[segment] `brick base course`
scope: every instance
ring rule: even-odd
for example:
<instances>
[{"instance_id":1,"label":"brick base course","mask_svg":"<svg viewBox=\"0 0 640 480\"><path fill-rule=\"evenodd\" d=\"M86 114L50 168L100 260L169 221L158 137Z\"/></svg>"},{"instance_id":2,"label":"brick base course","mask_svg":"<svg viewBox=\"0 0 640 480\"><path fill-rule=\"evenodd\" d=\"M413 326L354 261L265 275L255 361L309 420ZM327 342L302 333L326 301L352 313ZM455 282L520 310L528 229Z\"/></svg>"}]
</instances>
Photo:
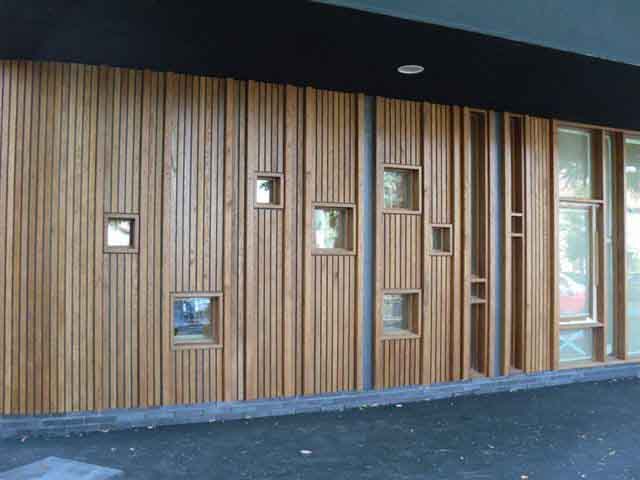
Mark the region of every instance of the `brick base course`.
<instances>
[{"instance_id":1,"label":"brick base course","mask_svg":"<svg viewBox=\"0 0 640 480\"><path fill-rule=\"evenodd\" d=\"M43 435L59 436L75 432L87 432L109 430L120 430L141 427L212 422L230 420L339 410L369 406L434 400L469 395L476 395L541 388L575 383L627 378L640 376L640 364L605 366L485 379L477 379L461 382L424 386L407 387L377 391L352 392L305 397L235 402L225 402L179 406L170 406L139 409L116 409L99 412L76 412L65 414L34 416L0 416L0 439L10 439L24 436Z\"/></svg>"}]
</instances>

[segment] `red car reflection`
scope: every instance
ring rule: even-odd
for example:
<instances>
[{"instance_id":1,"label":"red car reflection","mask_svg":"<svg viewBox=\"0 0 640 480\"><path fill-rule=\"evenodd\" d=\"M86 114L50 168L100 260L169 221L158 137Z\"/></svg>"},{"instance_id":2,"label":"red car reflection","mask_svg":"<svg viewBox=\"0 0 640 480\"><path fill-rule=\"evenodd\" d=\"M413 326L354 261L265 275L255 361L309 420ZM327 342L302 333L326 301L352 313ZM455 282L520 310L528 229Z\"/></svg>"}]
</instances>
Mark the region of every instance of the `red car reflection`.
<instances>
[{"instance_id":1,"label":"red car reflection","mask_svg":"<svg viewBox=\"0 0 640 480\"><path fill-rule=\"evenodd\" d=\"M563 316L580 315L589 314L589 309L586 286L579 283L565 274L560 274L559 280L560 302L560 311Z\"/></svg>"}]
</instances>

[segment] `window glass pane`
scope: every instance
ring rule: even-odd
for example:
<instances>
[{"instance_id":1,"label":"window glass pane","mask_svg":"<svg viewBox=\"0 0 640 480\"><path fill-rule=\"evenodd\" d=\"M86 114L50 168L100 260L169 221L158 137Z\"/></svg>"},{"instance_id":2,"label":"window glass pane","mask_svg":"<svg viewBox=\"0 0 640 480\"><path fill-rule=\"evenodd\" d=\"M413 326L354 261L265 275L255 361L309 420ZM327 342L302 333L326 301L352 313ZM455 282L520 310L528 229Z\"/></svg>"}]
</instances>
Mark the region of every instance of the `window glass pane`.
<instances>
[{"instance_id":1,"label":"window glass pane","mask_svg":"<svg viewBox=\"0 0 640 480\"><path fill-rule=\"evenodd\" d=\"M627 287L627 313L629 329L628 336L629 354L640 354L640 243L638 240L640 237L640 209L630 209L627 213L626 223L627 277L626 281Z\"/></svg>"},{"instance_id":2,"label":"window glass pane","mask_svg":"<svg viewBox=\"0 0 640 480\"><path fill-rule=\"evenodd\" d=\"M485 116L475 113L471 117L470 127L471 131L470 156L471 161L469 190L470 208L469 236L471 243L471 271L473 275L482 278L486 276L484 258L486 254L486 249L484 232L486 228L488 212L486 202L487 171L485 138L486 134Z\"/></svg>"},{"instance_id":3,"label":"window glass pane","mask_svg":"<svg viewBox=\"0 0 640 480\"><path fill-rule=\"evenodd\" d=\"M192 342L213 341L213 330L212 326L213 322L212 314L213 310L212 306L213 298L176 298L174 302L174 335L176 342Z\"/></svg>"},{"instance_id":4,"label":"window glass pane","mask_svg":"<svg viewBox=\"0 0 640 480\"><path fill-rule=\"evenodd\" d=\"M133 239L133 220L129 219L109 219L107 231L107 246L112 247L133 247L132 237Z\"/></svg>"},{"instance_id":5,"label":"window glass pane","mask_svg":"<svg viewBox=\"0 0 640 480\"><path fill-rule=\"evenodd\" d=\"M560 209L559 222L559 249L560 275L559 273L560 314L564 321L593 321L591 296L592 274L592 248L591 209L564 207Z\"/></svg>"},{"instance_id":6,"label":"window glass pane","mask_svg":"<svg viewBox=\"0 0 640 480\"><path fill-rule=\"evenodd\" d=\"M636 209L640 208L640 139L634 139L628 138L625 142L625 169L626 191L626 206L630 209Z\"/></svg>"},{"instance_id":7,"label":"window glass pane","mask_svg":"<svg viewBox=\"0 0 640 480\"><path fill-rule=\"evenodd\" d=\"M432 251L440 253L450 253L450 229L442 227L433 227L432 232Z\"/></svg>"},{"instance_id":8,"label":"window glass pane","mask_svg":"<svg viewBox=\"0 0 640 480\"><path fill-rule=\"evenodd\" d=\"M564 129L559 129L558 134L559 178L559 192L561 197L578 198L590 198L592 194L591 134L590 133L578 130Z\"/></svg>"},{"instance_id":9,"label":"window glass pane","mask_svg":"<svg viewBox=\"0 0 640 480\"><path fill-rule=\"evenodd\" d=\"M605 135L605 151L604 149L606 196L607 214L605 220L605 253L607 261L607 270L605 273L605 280L607 287L607 297L605 300L605 308L607 321L606 336L606 351L607 355L612 355L614 350L615 319L614 316L614 259L613 244L613 144L611 135Z\"/></svg>"},{"instance_id":10,"label":"window glass pane","mask_svg":"<svg viewBox=\"0 0 640 480\"><path fill-rule=\"evenodd\" d=\"M407 209L417 209L414 192L415 173L408 171L385 169L384 174L384 208Z\"/></svg>"},{"instance_id":11,"label":"window glass pane","mask_svg":"<svg viewBox=\"0 0 640 480\"><path fill-rule=\"evenodd\" d=\"M386 333L398 333L405 332L410 330L410 295L390 294L386 294L384 297L383 313L384 331Z\"/></svg>"},{"instance_id":12,"label":"window glass pane","mask_svg":"<svg viewBox=\"0 0 640 480\"><path fill-rule=\"evenodd\" d=\"M627 289L627 313L629 329L628 336L629 354L640 354L640 244L638 240L640 236L640 140L632 139L626 139L625 146L625 160L626 202L627 206L626 219L626 237L627 271L626 285Z\"/></svg>"},{"instance_id":13,"label":"window glass pane","mask_svg":"<svg viewBox=\"0 0 640 480\"><path fill-rule=\"evenodd\" d=\"M349 223L347 217L348 213L347 209L333 208L316 208L314 212L314 237L315 247L322 249L349 249L348 240L348 227Z\"/></svg>"},{"instance_id":14,"label":"window glass pane","mask_svg":"<svg viewBox=\"0 0 640 480\"><path fill-rule=\"evenodd\" d=\"M275 179L263 178L258 178L256 185L256 203L261 204L272 204L276 203L276 183Z\"/></svg>"},{"instance_id":15,"label":"window glass pane","mask_svg":"<svg viewBox=\"0 0 640 480\"><path fill-rule=\"evenodd\" d=\"M591 329L577 329L575 330L561 330L559 335L560 343L559 357L561 362L566 362L592 360L593 356L593 338Z\"/></svg>"}]
</instances>

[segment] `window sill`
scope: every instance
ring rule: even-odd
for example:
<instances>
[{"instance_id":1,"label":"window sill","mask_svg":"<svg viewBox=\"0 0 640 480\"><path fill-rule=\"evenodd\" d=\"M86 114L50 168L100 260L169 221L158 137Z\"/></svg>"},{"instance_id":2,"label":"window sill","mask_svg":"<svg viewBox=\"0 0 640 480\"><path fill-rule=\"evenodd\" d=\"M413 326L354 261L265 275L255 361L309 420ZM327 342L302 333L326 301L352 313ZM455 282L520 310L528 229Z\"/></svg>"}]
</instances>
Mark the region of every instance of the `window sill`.
<instances>
[{"instance_id":1,"label":"window sill","mask_svg":"<svg viewBox=\"0 0 640 480\"><path fill-rule=\"evenodd\" d=\"M281 210L285 207L281 204L268 204L264 203L260 204L261 203L256 203L255 206L256 209L270 209Z\"/></svg>"},{"instance_id":2,"label":"window sill","mask_svg":"<svg viewBox=\"0 0 640 480\"><path fill-rule=\"evenodd\" d=\"M409 339L418 339L422 337L420 335L409 331L402 331L404 332L390 333L383 333L381 340L384 341L402 340Z\"/></svg>"},{"instance_id":3,"label":"window sill","mask_svg":"<svg viewBox=\"0 0 640 480\"><path fill-rule=\"evenodd\" d=\"M383 208L383 214L393 214L416 215L422 215L422 211L420 209L400 208Z\"/></svg>"},{"instance_id":4,"label":"window sill","mask_svg":"<svg viewBox=\"0 0 640 480\"><path fill-rule=\"evenodd\" d=\"M320 249L316 248L312 250L311 254L315 256L320 256L324 255L331 256L355 256L356 252L352 250L336 248L332 249Z\"/></svg>"},{"instance_id":5,"label":"window sill","mask_svg":"<svg viewBox=\"0 0 640 480\"><path fill-rule=\"evenodd\" d=\"M210 341L204 341L200 342L190 342L178 343L174 342L172 345L172 351L193 350L207 350L222 349L222 345L218 343L214 343Z\"/></svg>"},{"instance_id":6,"label":"window sill","mask_svg":"<svg viewBox=\"0 0 640 480\"><path fill-rule=\"evenodd\" d=\"M560 330L573 330L586 329L603 327L603 324L599 322L586 321L584 322L560 323L559 326Z\"/></svg>"}]
</instances>

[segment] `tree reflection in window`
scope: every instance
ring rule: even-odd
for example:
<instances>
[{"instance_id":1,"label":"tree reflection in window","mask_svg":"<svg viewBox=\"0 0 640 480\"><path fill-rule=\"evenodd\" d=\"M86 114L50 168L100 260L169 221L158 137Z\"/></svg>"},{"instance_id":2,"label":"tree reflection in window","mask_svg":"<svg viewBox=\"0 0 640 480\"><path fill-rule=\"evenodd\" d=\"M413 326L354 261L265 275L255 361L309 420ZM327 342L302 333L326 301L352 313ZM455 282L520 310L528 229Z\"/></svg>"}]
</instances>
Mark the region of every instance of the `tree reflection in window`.
<instances>
[{"instance_id":1,"label":"tree reflection in window","mask_svg":"<svg viewBox=\"0 0 640 480\"><path fill-rule=\"evenodd\" d=\"M276 178L266 178L262 177L257 179L256 184L256 203L263 205L274 205L279 203L278 194L278 187Z\"/></svg>"},{"instance_id":2,"label":"tree reflection in window","mask_svg":"<svg viewBox=\"0 0 640 480\"><path fill-rule=\"evenodd\" d=\"M560 310L560 316L576 320L587 321L593 320L591 295L592 277L592 213L591 208L571 207L564 207L560 209L559 222L559 252L560 270L559 274Z\"/></svg>"},{"instance_id":3,"label":"tree reflection in window","mask_svg":"<svg viewBox=\"0 0 640 480\"><path fill-rule=\"evenodd\" d=\"M591 147L591 134L586 131L570 129L558 129L558 136L559 180L559 191L561 197L570 198L592 198L592 170Z\"/></svg>"},{"instance_id":4,"label":"tree reflection in window","mask_svg":"<svg viewBox=\"0 0 640 480\"><path fill-rule=\"evenodd\" d=\"M335 208L317 207L314 211L314 223L313 223L315 247L321 249L350 249L348 234L348 226L349 222L347 217L349 210L342 208Z\"/></svg>"},{"instance_id":5,"label":"tree reflection in window","mask_svg":"<svg viewBox=\"0 0 640 480\"><path fill-rule=\"evenodd\" d=\"M385 169L383 182L384 196L384 208L391 209L415 209L415 198L413 190L413 186L415 173L410 171L406 171L393 169Z\"/></svg>"},{"instance_id":6,"label":"tree reflection in window","mask_svg":"<svg viewBox=\"0 0 640 480\"><path fill-rule=\"evenodd\" d=\"M119 219L115 218L108 221L107 236L107 245L110 247L131 247L133 244L133 220L129 219Z\"/></svg>"}]
</instances>

